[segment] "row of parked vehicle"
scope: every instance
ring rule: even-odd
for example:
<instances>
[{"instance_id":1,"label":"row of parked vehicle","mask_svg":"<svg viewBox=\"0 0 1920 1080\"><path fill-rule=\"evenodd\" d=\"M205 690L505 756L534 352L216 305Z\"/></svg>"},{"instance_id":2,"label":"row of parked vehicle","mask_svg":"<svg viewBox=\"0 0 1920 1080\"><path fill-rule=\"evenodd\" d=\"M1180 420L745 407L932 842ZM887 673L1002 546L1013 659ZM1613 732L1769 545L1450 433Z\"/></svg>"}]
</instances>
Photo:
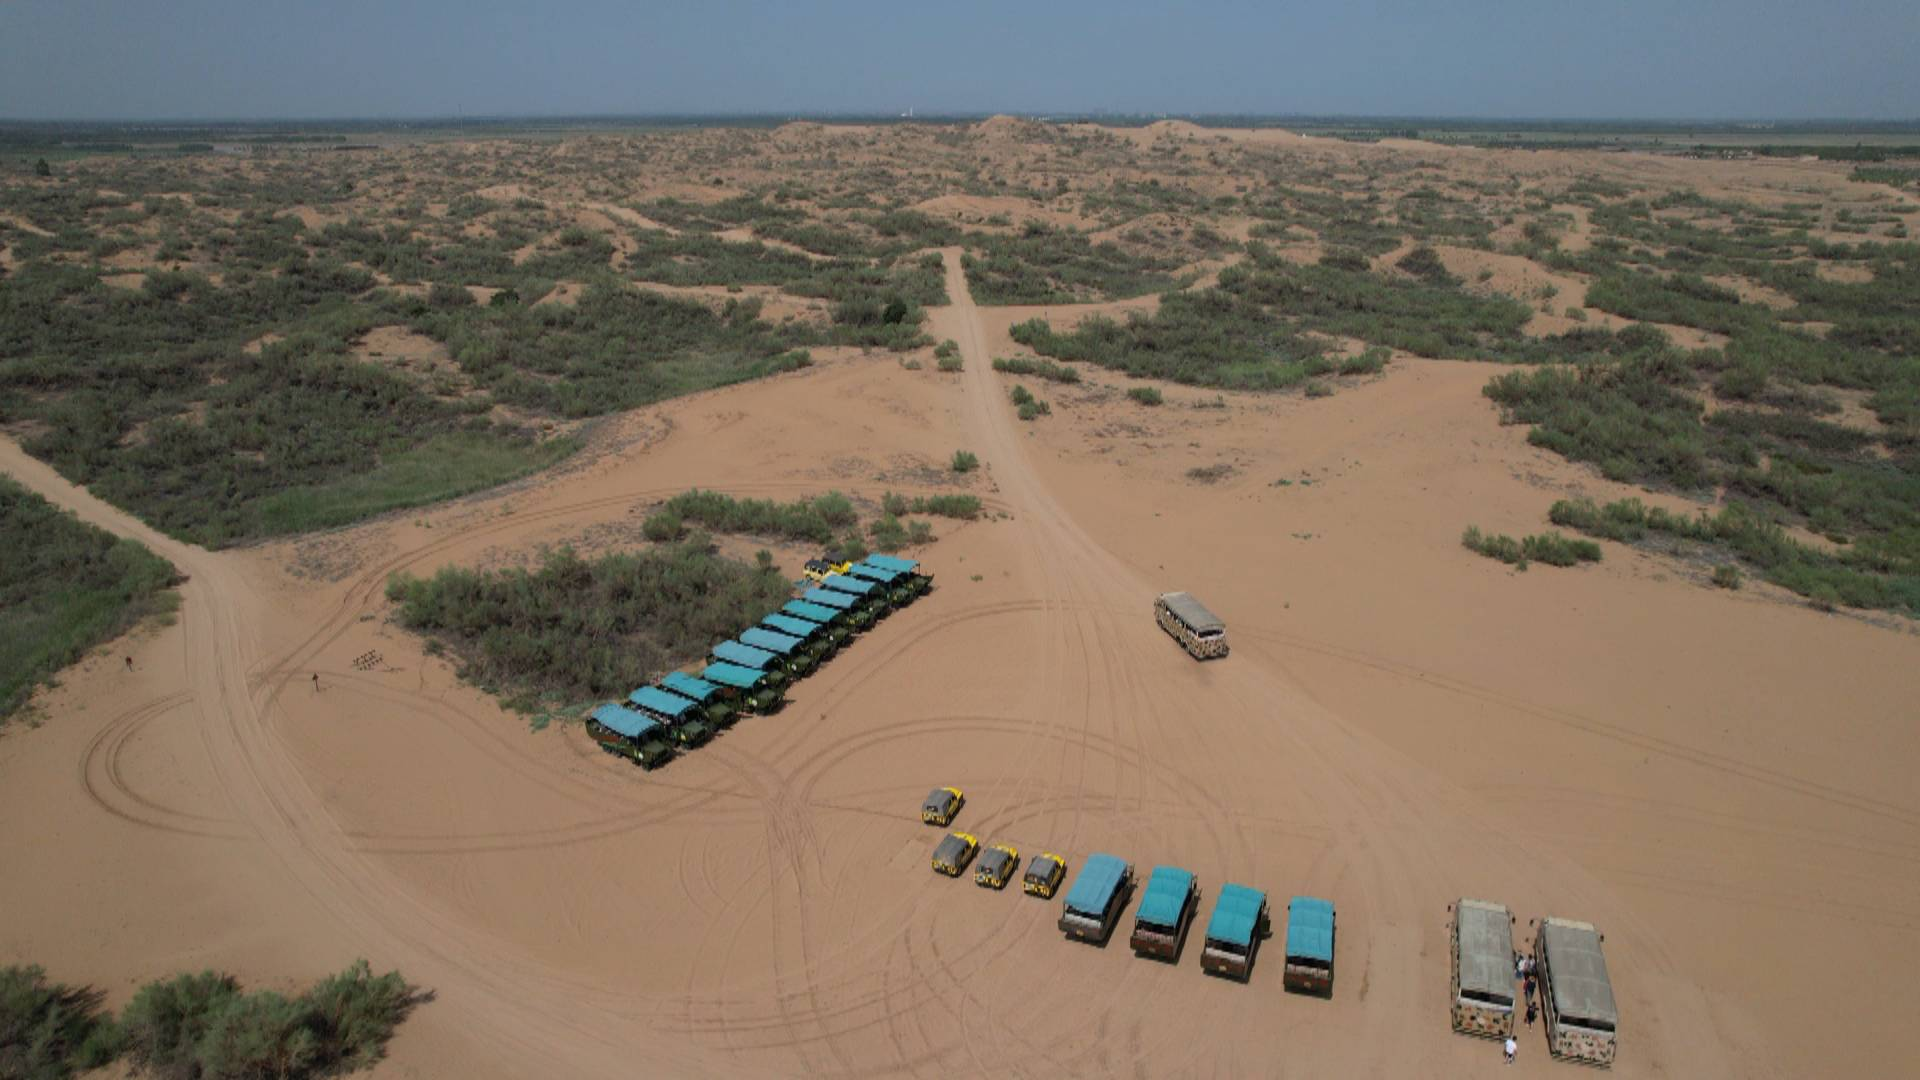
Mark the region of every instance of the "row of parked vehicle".
<instances>
[{"instance_id":1,"label":"row of parked vehicle","mask_svg":"<svg viewBox=\"0 0 1920 1080\"><path fill-rule=\"evenodd\" d=\"M1530 948L1531 972L1537 983L1548 1048L1553 1057L1610 1067L1617 1052L1618 1013L1602 948L1604 937L1591 923L1553 917L1529 922L1535 932ZM1515 1032L1516 983L1525 977L1518 963L1524 954L1513 948L1512 929L1516 921L1507 907L1490 901L1463 898L1449 907L1450 927L1452 1026L1459 1033L1504 1040Z\"/></svg>"},{"instance_id":2,"label":"row of parked vehicle","mask_svg":"<svg viewBox=\"0 0 1920 1080\"><path fill-rule=\"evenodd\" d=\"M1221 888L1207 926L1201 956L1203 971L1248 981L1260 941L1272 935L1268 897L1261 890L1230 882ZM1158 866L1149 874L1129 942L1135 953L1177 963L1202 901L1198 877L1180 867ZM1088 858L1065 898L1058 926L1071 938L1105 945L1135 889L1132 865L1110 854L1096 853ZM1283 985L1290 990L1330 996L1333 988L1336 929L1335 907L1329 900L1295 895L1288 904ZM1003 888L1018 867L1020 856L1014 845L996 842L983 851L976 836L958 830L947 835L935 848L931 865L937 873L958 878L978 853L975 884L997 890ZM1046 851L1032 861L1022 881L1025 893L1052 899L1066 874L1066 859ZM961 789L945 786L931 791L920 808L924 824L948 827L966 802Z\"/></svg>"},{"instance_id":3,"label":"row of parked vehicle","mask_svg":"<svg viewBox=\"0 0 1920 1080\"><path fill-rule=\"evenodd\" d=\"M815 670L845 644L896 609L928 592L932 576L921 572L917 561L876 554L857 562L829 558L808 561L802 595L733 638L716 644L699 675L676 671L633 691L625 702L599 704L586 719L587 731L604 750L652 770L671 760L677 752L699 746L743 715L777 712L791 683Z\"/></svg>"}]
</instances>

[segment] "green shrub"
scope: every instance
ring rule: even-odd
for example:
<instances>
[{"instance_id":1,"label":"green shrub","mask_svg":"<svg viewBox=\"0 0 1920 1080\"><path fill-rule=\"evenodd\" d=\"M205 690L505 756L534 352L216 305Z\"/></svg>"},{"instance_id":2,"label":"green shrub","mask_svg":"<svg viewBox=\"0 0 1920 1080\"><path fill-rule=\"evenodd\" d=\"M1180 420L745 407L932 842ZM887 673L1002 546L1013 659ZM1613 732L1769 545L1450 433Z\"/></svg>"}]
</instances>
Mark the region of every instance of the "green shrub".
<instances>
[{"instance_id":1,"label":"green shrub","mask_svg":"<svg viewBox=\"0 0 1920 1080\"><path fill-rule=\"evenodd\" d=\"M1079 383L1081 379L1080 373L1072 368L1046 359L1012 358L995 358L992 362L993 370L1018 375L1031 375L1052 381L1064 383Z\"/></svg>"},{"instance_id":2,"label":"green shrub","mask_svg":"<svg viewBox=\"0 0 1920 1080\"><path fill-rule=\"evenodd\" d=\"M1163 404L1164 399L1161 391L1154 387L1148 386L1136 386L1128 389L1127 396L1132 400L1144 406L1158 406Z\"/></svg>"},{"instance_id":3,"label":"green shrub","mask_svg":"<svg viewBox=\"0 0 1920 1080\"><path fill-rule=\"evenodd\" d=\"M1347 358L1340 362L1338 373L1343 376L1378 374L1383 370L1390 357L1389 350L1378 348L1368 348L1359 355Z\"/></svg>"},{"instance_id":4,"label":"green shrub","mask_svg":"<svg viewBox=\"0 0 1920 1080\"><path fill-rule=\"evenodd\" d=\"M1715 567L1712 573L1711 582L1716 587L1731 590L1737 590L1741 588L1743 583L1743 575L1737 566L1732 564L1720 564Z\"/></svg>"},{"instance_id":5,"label":"green shrub","mask_svg":"<svg viewBox=\"0 0 1920 1080\"><path fill-rule=\"evenodd\" d=\"M934 356L938 359L958 358L960 351L958 343L951 339L945 339L936 346Z\"/></svg>"},{"instance_id":6,"label":"green shrub","mask_svg":"<svg viewBox=\"0 0 1920 1080\"><path fill-rule=\"evenodd\" d=\"M699 658L712 643L758 621L790 598L789 585L769 560L753 567L716 555L707 536L696 534L677 544L584 560L567 548L547 553L537 569L474 570L448 566L426 580L398 574L387 586L403 626L442 641L460 661L461 677L518 701L538 696L572 703L625 694L675 663ZM830 530L820 536L822 544L833 540Z\"/></svg>"},{"instance_id":7,"label":"green shrub","mask_svg":"<svg viewBox=\"0 0 1920 1080\"><path fill-rule=\"evenodd\" d=\"M47 982L43 968L36 966L11 966L0 969L0 1076L25 1080L58 1080L107 1064L118 1052L118 1032L112 1017L101 1012L102 992Z\"/></svg>"},{"instance_id":8,"label":"green shrub","mask_svg":"<svg viewBox=\"0 0 1920 1080\"><path fill-rule=\"evenodd\" d=\"M1584 561L1599 561L1602 557L1601 548L1591 540L1569 538L1557 533L1546 533L1526 536L1521 543L1524 559L1562 567L1575 565Z\"/></svg>"},{"instance_id":9,"label":"green shrub","mask_svg":"<svg viewBox=\"0 0 1920 1080\"><path fill-rule=\"evenodd\" d=\"M976 519L983 509L979 497L966 494L943 494L917 498L911 501L907 509L898 513L908 512L968 520Z\"/></svg>"},{"instance_id":10,"label":"green shrub","mask_svg":"<svg viewBox=\"0 0 1920 1080\"><path fill-rule=\"evenodd\" d=\"M1432 248L1422 245L1412 249L1400 258L1396 264L1399 269L1430 284L1446 286L1459 285L1459 279L1448 271L1438 254Z\"/></svg>"},{"instance_id":11,"label":"green shrub","mask_svg":"<svg viewBox=\"0 0 1920 1080\"><path fill-rule=\"evenodd\" d=\"M396 1027L423 997L394 971L376 978L362 960L343 973L324 980L293 999L270 990L243 992L233 977L209 971L146 984L126 1007L120 1023L126 1055L137 1068L162 1076L224 1078L265 1077L320 1077L368 1068L380 1060Z\"/></svg>"},{"instance_id":12,"label":"green shrub","mask_svg":"<svg viewBox=\"0 0 1920 1080\"><path fill-rule=\"evenodd\" d=\"M1305 387L1305 396L1309 398L1321 398L1332 396L1334 392L1333 387L1326 383L1317 379L1308 381Z\"/></svg>"},{"instance_id":13,"label":"green shrub","mask_svg":"<svg viewBox=\"0 0 1920 1080\"><path fill-rule=\"evenodd\" d=\"M1010 399L1017 406L1029 404L1036 399L1024 385L1016 384L1010 391Z\"/></svg>"},{"instance_id":14,"label":"green shrub","mask_svg":"<svg viewBox=\"0 0 1920 1080\"><path fill-rule=\"evenodd\" d=\"M1489 535L1483 534L1477 526L1468 526L1462 536L1462 543L1467 549L1514 566L1522 570L1526 569L1527 562L1522 543L1509 536L1501 534Z\"/></svg>"},{"instance_id":15,"label":"green shrub","mask_svg":"<svg viewBox=\"0 0 1920 1080\"><path fill-rule=\"evenodd\" d=\"M1016 410L1018 418L1023 421L1031 421L1039 417L1050 415L1051 411L1049 404L1043 400L1032 399L1020 404Z\"/></svg>"},{"instance_id":16,"label":"green shrub","mask_svg":"<svg viewBox=\"0 0 1920 1080\"><path fill-rule=\"evenodd\" d=\"M828 542L836 529L854 523L858 514L850 499L838 492L783 503L753 498L739 499L718 492L694 490L673 497L642 526L650 539L677 539L681 532L667 533L667 526L692 523L718 533L755 535L822 543ZM649 526L664 515L656 536Z\"/></svg>"},{"instance_id":17,"label":"green shrub","mask_svg":"<svg viewBox=\"0 0 1920 1080\"><path fill-rule=\"evenodd\" d=\"M938 370L942 372L958 372L963 370L963 359L957 355L941 356L937 361Z\"/></svg>"},{"instance_id":18,"label":"green shrub","mask_svg":"<svg viewBox=\"0 0 1920 1080\"><path fill-rule=\"evenodd\" d=\"M979 461L976 455L971 452L963 450L956 450L951 460L950 467L953 472L962 474L971 472L977 469L979 465Z\"/></svg>"},{"instance_id":19,"label":"green shrub","mask_svg":"<svg viewBox=\"0 0 1920 1080\"><path fill-rule=\"evenodd\" d=\"M871 523L868 530L875 548L882 553L890 553L898 551L907 545L908 540L906 527L897 515L886 513Z\"/></svg>"},{"instance_id":20,"label":"green shrub","mask_svg":"<svg viewBox=\"0 0 1920 1080\"><path fill-rule=\"evenodd\" d=\"M173 567L134 541L118 539L57 508L6 477L0 475L0 546L7 554L0 562L0 725L29 699L35 687L100 643L112 640L147 616L166 616L178 603L170 588L178 578Z\"/></svg>"},{"instance_id":21,"label":"green shrub","mask_svg":"<svg viewBox=\"0 0 1920 1080\"><path fill-rule=\"evenodd\" d=\"M670 510L662 510L648 516L643 523L643 533L648 540L659 542L670 542L680 540L685 534L685 525L679 515Z\"/></svg>"}]
</instances>

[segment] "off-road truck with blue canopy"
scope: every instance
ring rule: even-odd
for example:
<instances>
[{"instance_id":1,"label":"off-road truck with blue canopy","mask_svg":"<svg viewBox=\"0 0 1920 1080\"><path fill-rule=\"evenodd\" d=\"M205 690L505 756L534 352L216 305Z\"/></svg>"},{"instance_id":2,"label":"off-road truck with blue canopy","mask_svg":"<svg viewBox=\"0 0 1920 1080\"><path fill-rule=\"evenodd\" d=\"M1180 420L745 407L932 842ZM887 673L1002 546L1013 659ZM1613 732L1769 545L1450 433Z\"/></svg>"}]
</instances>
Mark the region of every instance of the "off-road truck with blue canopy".
<instances>
[{"instance_id":1,"label":"off-road truck with blue canopy","mask_svg":"<svg viewBox=\"0 0 1920 1080\"><path fill-rule=\"evenodd\" d=\"M1177 962L1190 926L1197 913L1200 893L1196 877L1188 870L1171 866L1156 866L1149 877L1136 910L1136 923L1129 943L1137 955Z\"/></svg>"},{"instance_id":2,"label":"off-road truck with blue canopy","mask_svg":"<svg viewBox=\"0 0 1920 1080\"><path fill-rule=\"evenodd\" d=\"M1058 926L1070 937L1103 945L1108 939L1132 891L1133 877L1130 865L1118 857L1101 852L1089 856L1065 898Z\"/></svg>"},{"instance_id":3,"label":"off-road truck with blue canopy","mask_svg":"<svg viewBox=\"0 0 1920 1080\"><path fill-rule=\"evenodd\" d=\"M1248 981L1259 942L1271 932L1268 901L1263 891L1247 886L1230 883L1222 886L1207 927L1201 957L1202 969L1209 973Z\"/></svg>"},{"instance_id":4,"label":"off-road truck with blue canopy","mask_svg":"<svg viewBox=\"0 0 1920 1080\"><path fill-rule=\"evenodd\" d=\"M704 711L698 703L655 686L646 686L633 691L628 699L631 706L654 718L670 732L675 742L682 748L696 747L708 741L712 734L712 729L703 719Z\"/></svg>"},{"instance_id":5,"label":"off-road truck with blue canopy","mask_svg":"<svg viewBox=\"0 0 1920 1080\"><path fill-rule=\"evenodd\" d=\"M616 704L609 703L598 706L590 713L585 725L589 734L603 750L652 770L672 759L674 752L665 729L659 722L635 710Z\"/></svg>"}]
</instances>

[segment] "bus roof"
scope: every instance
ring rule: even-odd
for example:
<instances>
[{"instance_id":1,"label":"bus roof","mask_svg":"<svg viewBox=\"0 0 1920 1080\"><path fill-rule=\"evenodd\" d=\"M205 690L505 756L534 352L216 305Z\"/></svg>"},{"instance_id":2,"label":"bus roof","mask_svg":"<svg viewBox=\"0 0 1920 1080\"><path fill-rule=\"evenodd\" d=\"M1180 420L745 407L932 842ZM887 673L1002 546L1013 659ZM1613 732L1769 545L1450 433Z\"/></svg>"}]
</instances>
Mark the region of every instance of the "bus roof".
<instances>
[{"instance_id":1,"label":"bus roof","mask_svg":"<svg viewBox=\"0 0 1920 1080\"><path fill-rule=\"evenodd\" d=\"M1220 941L1245 948L1250 946L1265 900L1265 894L1260 890L1237 884L1228 883L1221 887L1206 933L1207 939Z\"/></svg>"},{"instance_id":2,"label":"bus roof","mask_svg":"<svg viewBox=\"0 0 1920 1080\"><path fill-rule=\"evenodd\" d=\"M800 639L806 638L818 632L822 626L817 622L773 612L762 620L762 625L783 634Z\"/></svg>"},{"instance_id":3,"label":"bus roof","mask_svg":"<svg viewBox=\"0 0 1920 1080\"><path fill-rule=\"evenodd\" d=\"M1286 942L1286 955L1330 964L1333 958L1334 908L1330 902L1312 897L1296 896L1290 901Z\"/></svg>"},{"instance_id":4,"label":"bus roof","mask_svg":"<svg viewBox=\"0 0 1920 1080\"><path fill-rule=\"evenodd\" d=\"M1617 1025L1618 1015L1597 929L1588 923L1546 917L1541 923L1548 974L1554 997L1555 1010L1563 1019Z\"/></svg>"},{"instance_id":5,"label":"bus roof","mask_svg":"<svg viewBox=\"0 0 1920 1080\"><path fill-rule=\"evenodd\" d=\"M721 692L721 687L707 681L679 671L667 673L660 681L660 685L673 692L702 703Z\"/></svg>"},{"instance_id":6,"label":"bus roof","mask_svg":"<svg viewBox=\"0 0 1920 1080\"><path fill-rule=\"evenodd\" d=\"M883 584L890 584L898 578L904 576L905 572L871 565L864 563L855 563L846 571L849 575Z\"/></svg>"},{"instance_id":7,"label":"bus roof","mask_svg":"<svg viewBox=\"0 0 1920 1080\"><path fill-rule=\"evenodd\" d=\"M845 593L823 588L812 588L803 594L803 599L810 604L823 606L831 609L848 610L856 606L857 602L853 597Z\"/></svg>"},{"instance_id":8,"label":"bus roof","mask_svg":"<svg viewBox=\"0 0 1920 1080\"><path fill-rule=\"evenodd\" d=\"M1161 595L1158 599L1182 622L1195 633L1203 633L1225 630L1224 623L1188 592L1173 592Z\"/></svg>"},{"instance_id":9,"label":"bus roof","mask_svg":"<svg viewBox=\"0 0 1920 1080\"><path fill-rule=\"evenodd\" d=\"M773 652L746 645L734 640L727 640L716 644L711 651L712 655L720 660L746 667L764 670L776 662L777 658Z\"/></svg>"},{"instance_id":10,"label":"bus roof","mask_svg":"<svg viewBox=\"0 0 1920 1080\"><path fill-rule=\"evenodd\" d=\"M747 645L781 655L789 654L802 645L801 638L760 627L753 627L742 631L738 636L739 640Z\"/></svg>"},{"instance_id":11,"label":"bus roof","mask_svg":"<svg viewBox=\"0 0 1920 1080\"><path fill-rule=\"evenodd\" d=\"M1178 924L1194 879L1192 872L1181 868L1169 866L1156 866L1151 873L1137 909L1137 918L1141 921L1158 926L1173 927Z\"/></svg>"},{"instance_id":12,"label":"bus roof","mask_svg":"<svg viewBox=\"0 0 1920 1080\"><path fill-rule=\"evenodd\" d=\"M658 721L635 710L616 704L609 703L596 707L591 715L593 719L608 729L628 738L638 738L659 727Z\"/></svg>"},{"instance_id":13,"label":"bus roof","mask_svg":"<svg viewBox=\"0 0 1920 1080\"><path fill-rule=\"evenodd\" d=\"M1510 911L1502 905L1462 898L1456 905L1459 934L1460 989L1512 1001L1514 968Z\"/></svg>"},{"instance_id":14,"label":"bus roof","mask_svg":"<svg viewBox=\"0 0 1920 1080\"><path fill-rule=\"evenodd\" d=\"M864 562L869 565L885 569L911 573L917 570L918 565L917 561L877 553L868 555Z\"/></svg>"},{"instance_id":15,"label":"bus roof","mask_svg":"<svg viewBox=\"0 0 1920 1080\"><path fill-rule=\"evenodd\" d=\"M821 583L824 588L859 596L867 596L880 587L874 582L842 574L830 574L823 579Z\"/></svg>"},{"instance_id":16,"label":"bus roof","mask_svg":"<svg viewBox=\"0 0 1920 1080\"><path fill-rule=\"evenodd\" d=\"M1094 915L1103 913L1113 893L1128 869L1128 864L1118 857L1096 852L1088 857L1067 896L1064 904L1068 909Z\"/></svg>"},{"instance_id":17,"label":"bus roof","mask_svg":"<svg viewBox=\"0 0 1920 1080\"><path fill-rule=\"evenodd\" d=\"M629 697L629 702L647 712L656 714L668 720L676 720L697 706L696 702L688 698L668 692L656 686L647 686L634 690Z\"/></svg>"},{"instance_id":18,"label":"bus roof","mask_svg":"<svg viewBox=\"0 0 1920 1080\"><path fill-rule=\"evenodd\" d=\"M725 662L716 662L706 667L701 674L701 678L707 681L744 690L750 690L759 685L764 675L762 671L752 669Z\"/></svg>"}]
</instances>

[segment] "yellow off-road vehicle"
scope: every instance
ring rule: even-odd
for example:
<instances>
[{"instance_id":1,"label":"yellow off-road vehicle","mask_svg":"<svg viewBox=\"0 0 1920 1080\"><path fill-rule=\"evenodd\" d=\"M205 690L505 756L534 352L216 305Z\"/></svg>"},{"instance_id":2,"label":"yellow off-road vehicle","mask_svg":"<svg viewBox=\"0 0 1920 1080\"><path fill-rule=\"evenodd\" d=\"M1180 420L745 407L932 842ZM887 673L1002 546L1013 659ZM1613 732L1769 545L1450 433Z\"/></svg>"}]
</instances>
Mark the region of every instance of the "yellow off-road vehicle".
<instances>
[{"instance_id":1,"label":"yellow off-road vehicle","mask_svg":"<svg viewBox=\"0 0 1920 1080\"><path fill-rule=\"evenodd\" d=\"M1064 878L1066 867L1064 858L1051 852L1043 852L1031 861L1023 878L1023 888L1026 893L1045 899L1051 899Z\"/></svg>"},{"instance_id":2,"label":"yellow off-road vehicle","mask_svg":"<svg viewBox=\"0 0 1920 1080\"><path fill-rule=\"evenodd\" d=\"M978 849L978 840L969 833L955 832L949 834L936 848L932 857L932 866L935 871L951 877L959 877Z\"/></svg>"},{"instance_id":3,"label":"yellow off-road vehicle","mask_svg":"<svg viewBox=\"0 0 1920 1080\"><path fill-rule=\"evenodd\" d=\"M1019 863L1019 854L1017 848L1007 844L995 844L982 853L975 871L975 880L977 885L998 890L1004 888Z\"/></svg>"},{"instance_id":4,"label":"yellow off-road vehicle","mask_svg":"<svg viewBox=\"0 0 1920 1080\"><path fill-rule=\"evenodd\" d=\"M950 824L964 803L964 794L960 789L953 787L935 788L927 797L923 804L921 812L923 823L939 827L944 827Z\"/></svg>"}]
</instances>

